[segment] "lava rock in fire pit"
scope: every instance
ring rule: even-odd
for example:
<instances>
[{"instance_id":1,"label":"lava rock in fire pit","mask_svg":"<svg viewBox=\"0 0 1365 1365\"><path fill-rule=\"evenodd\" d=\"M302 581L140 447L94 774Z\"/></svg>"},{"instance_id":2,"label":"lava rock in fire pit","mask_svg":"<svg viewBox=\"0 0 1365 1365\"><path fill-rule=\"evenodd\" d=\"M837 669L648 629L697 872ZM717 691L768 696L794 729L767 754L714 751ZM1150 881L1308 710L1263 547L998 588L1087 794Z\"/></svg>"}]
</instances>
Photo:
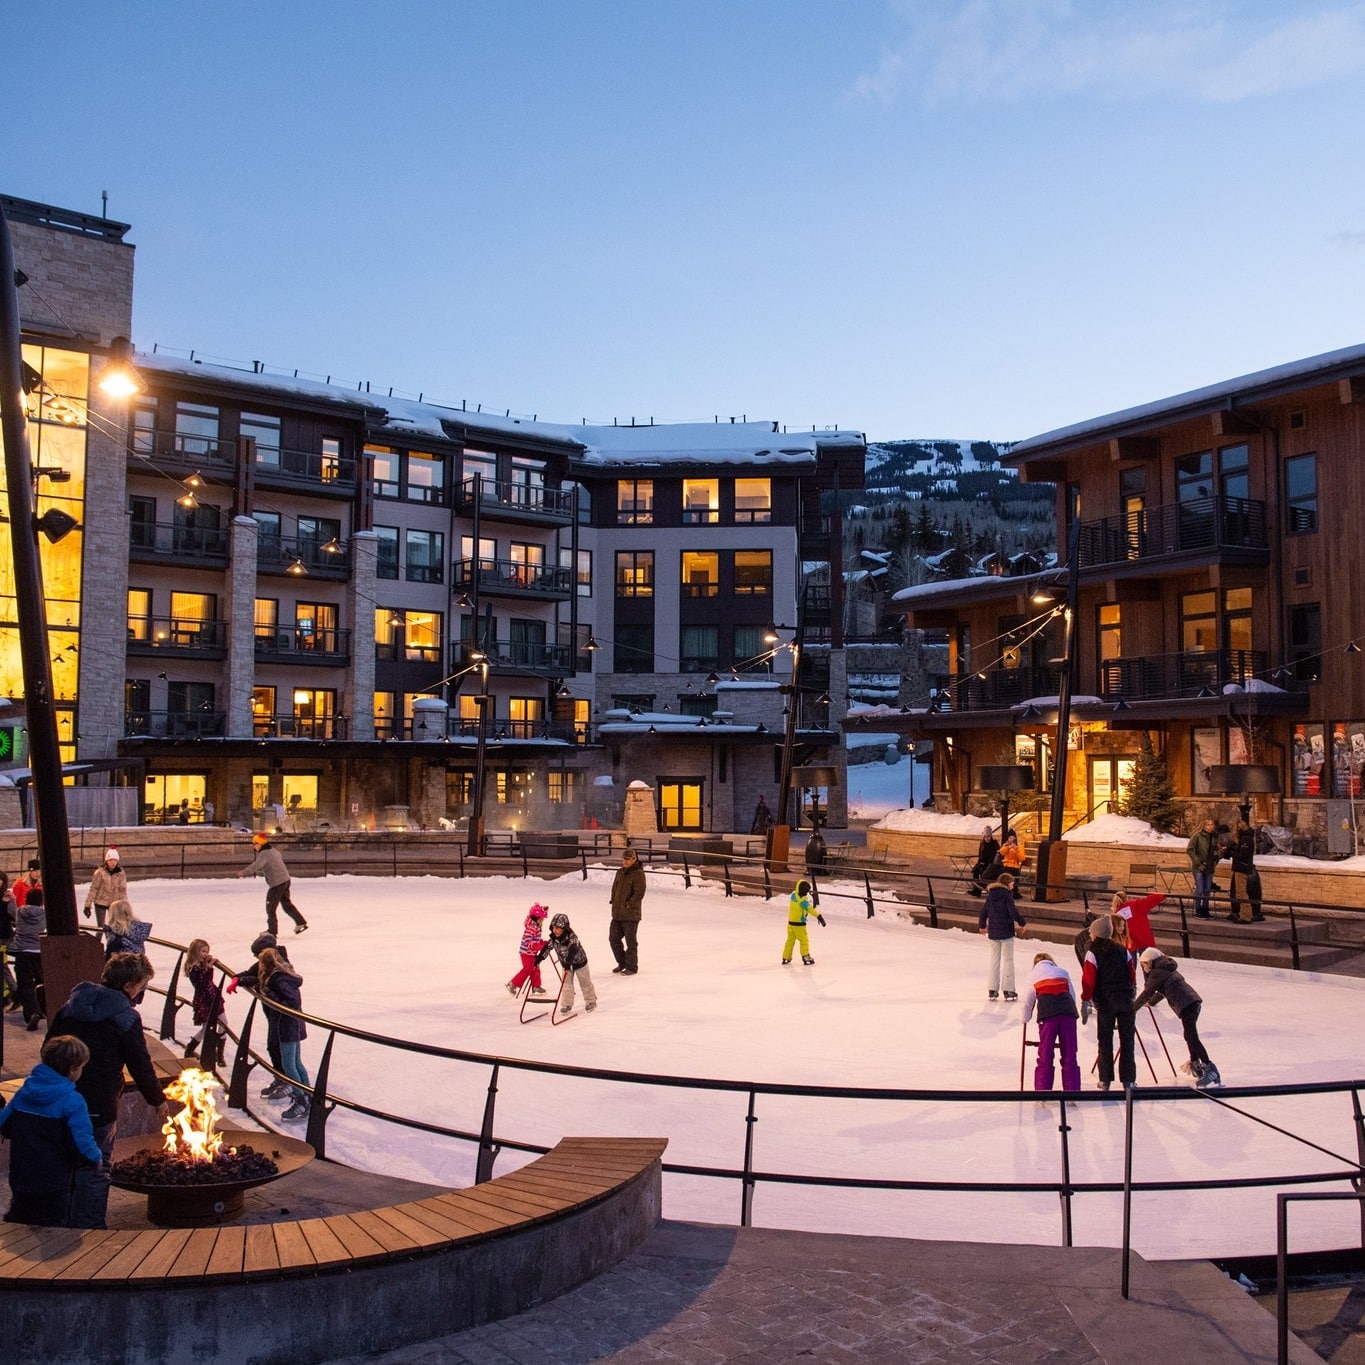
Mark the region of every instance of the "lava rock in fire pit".
<instances>
[{"instance_id":1,"label":"lava rock in fire pit","mask_svg":"<svg viewBox=\"0 0 1365 1365\"><path fill-rule=\"evenodd\" d=\"M233 1148L224 1148L210 1161L201 1161L160 1150L144 1151L114 1163L111 1172L114 1182L142 1186L177 1186L260 1181L274 1177L279 1171L277 1163L247 1144Z\"/></svg>"}]
</instances>

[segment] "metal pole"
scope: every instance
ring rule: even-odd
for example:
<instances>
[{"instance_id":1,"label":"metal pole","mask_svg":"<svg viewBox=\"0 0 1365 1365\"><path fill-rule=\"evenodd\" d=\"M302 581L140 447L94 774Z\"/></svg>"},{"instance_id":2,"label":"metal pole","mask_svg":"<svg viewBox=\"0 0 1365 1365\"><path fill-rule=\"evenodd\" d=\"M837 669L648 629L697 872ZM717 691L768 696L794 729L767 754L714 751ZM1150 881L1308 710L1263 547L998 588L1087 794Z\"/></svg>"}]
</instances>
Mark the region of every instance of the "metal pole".
<instances>
[{"instance_id":1,"label":"metal pole","mask_svg":"<svg viewBox=\"0 0 1365 1365\"><path fill-rule=\"evenodd\" d=\"M0 427L3 437L11 549L14 571L17 624L20 644L38 856L42 866L48 936L74 936L79 934L68 826L50 668L50 649L31 487L32 467L23 402L22 358L16 272L9 224L0 208Z\"/></svg>"}]
</instances>

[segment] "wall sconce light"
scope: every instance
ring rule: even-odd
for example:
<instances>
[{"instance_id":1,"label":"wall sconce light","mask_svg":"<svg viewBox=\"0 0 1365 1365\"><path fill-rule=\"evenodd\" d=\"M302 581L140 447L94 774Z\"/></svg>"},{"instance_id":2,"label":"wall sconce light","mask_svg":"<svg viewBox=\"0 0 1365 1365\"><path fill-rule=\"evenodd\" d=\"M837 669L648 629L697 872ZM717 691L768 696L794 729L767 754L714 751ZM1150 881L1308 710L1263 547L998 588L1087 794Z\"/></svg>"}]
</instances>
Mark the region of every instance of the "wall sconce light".
<instances>
[{"instance_id":1,"label":"wall sconce light","mask_svg":"<svg viewBox=\"0 0 1365 1365\"><path fill-rule=\"evenodd\" d=\"M144 386L132 364L133 346L130 338L119 336L111 340L109 348L109 362L98 384L99 389L111 398L125 400L140 392Z\"/></svg>"}]
</instances>

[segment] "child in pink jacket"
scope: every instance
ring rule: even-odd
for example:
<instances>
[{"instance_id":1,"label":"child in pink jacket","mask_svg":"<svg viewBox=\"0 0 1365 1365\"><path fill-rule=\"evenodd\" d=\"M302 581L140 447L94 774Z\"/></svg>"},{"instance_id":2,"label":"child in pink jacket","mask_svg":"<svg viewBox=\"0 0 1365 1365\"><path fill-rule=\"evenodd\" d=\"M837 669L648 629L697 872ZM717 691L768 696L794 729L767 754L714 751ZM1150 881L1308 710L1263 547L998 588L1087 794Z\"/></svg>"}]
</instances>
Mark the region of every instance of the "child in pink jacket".
<instances>
[{"instance_id":1,"label":"child in pink jacket","mask_svg":"<svg viewBox=\"0 0 1365 1365\"><path fill-rule=\"evenodd\" d=\"M543 923L548 912L547 908L537 903L530 908L524 923L519 949L522 965L521 970L506 984L510 994L516 996L529 977L531 984L531 994L538 995L544 994L537 956L544 944L542 936Z\"/></svg>"}]
</instances>

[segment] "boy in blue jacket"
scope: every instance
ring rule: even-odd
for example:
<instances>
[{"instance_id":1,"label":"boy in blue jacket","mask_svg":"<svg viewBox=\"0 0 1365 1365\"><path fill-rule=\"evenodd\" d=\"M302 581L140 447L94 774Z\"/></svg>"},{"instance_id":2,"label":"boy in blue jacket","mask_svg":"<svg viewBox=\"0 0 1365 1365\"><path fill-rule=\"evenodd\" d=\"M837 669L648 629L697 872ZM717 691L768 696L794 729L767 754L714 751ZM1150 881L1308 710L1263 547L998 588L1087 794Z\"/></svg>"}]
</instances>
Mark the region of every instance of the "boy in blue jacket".
<instances>
[{"instance_id":1,"label":"boy in blue jacket","mask_svg":"<svg viewBox=\"0 0 1365 1365\"><path fill-rule=\"evenodd\" d=\"M0 1132L12 1142L8 1175L13 1199L4 1221L42 1226L71 1226L75 1176L80 1168L99 1167L102 1157L94 1138L89 1111L75 1084L91 1054L84 1043L68 1034L49 1037L41 1048L41 1059L12 1100L0 1113Z\"/></svg>"}]
</instances>

